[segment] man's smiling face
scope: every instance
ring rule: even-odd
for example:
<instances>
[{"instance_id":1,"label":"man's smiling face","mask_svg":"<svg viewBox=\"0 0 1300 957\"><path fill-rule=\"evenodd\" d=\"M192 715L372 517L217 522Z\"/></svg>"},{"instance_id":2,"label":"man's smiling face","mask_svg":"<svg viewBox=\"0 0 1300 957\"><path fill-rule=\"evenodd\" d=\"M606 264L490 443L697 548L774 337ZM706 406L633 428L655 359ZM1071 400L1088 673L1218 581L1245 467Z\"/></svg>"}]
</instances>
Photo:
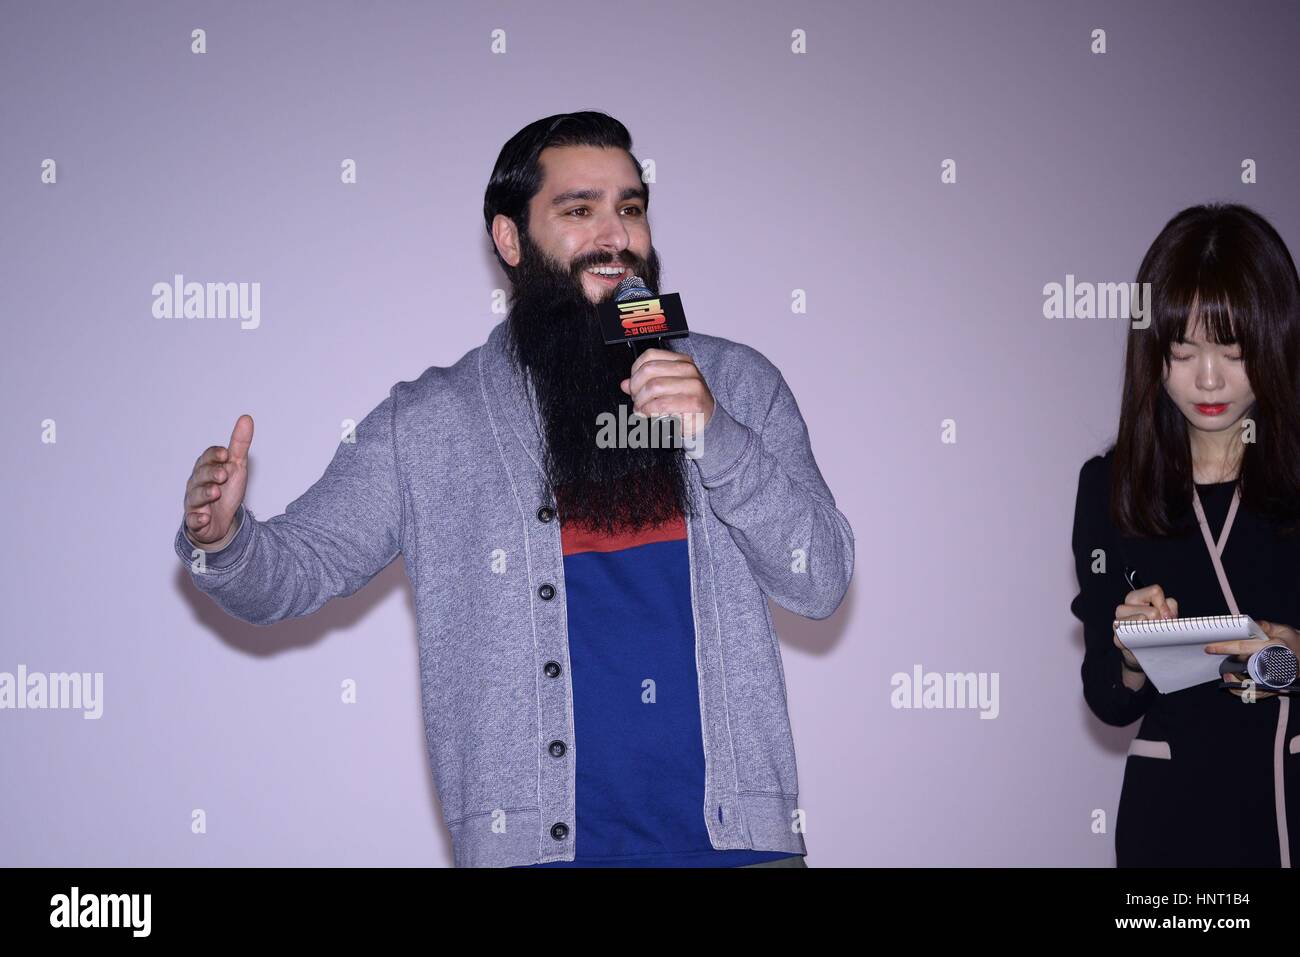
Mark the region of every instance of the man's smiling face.
<instances>
[{"instance_id":1,"label":"man's smiling face","mask_svg":"<svg viewBox=\"0 0 1300 957\"><path fill-rule=\"evenodd\" d=\"M607 300L625 272L605 278L589 271L592 267L622 268L649 280L649 260L652 254L651 233L647 215L646 191L631 157L622 149L585 146L565 146L544 148L537 158L543 172L542 186L529 203L528 236L547 258L552 268L567 273L575 284L580 285L590 303ZM520 250L512 229L501 255L512 266L518 265Z\"/></svg>"}]
</instances>

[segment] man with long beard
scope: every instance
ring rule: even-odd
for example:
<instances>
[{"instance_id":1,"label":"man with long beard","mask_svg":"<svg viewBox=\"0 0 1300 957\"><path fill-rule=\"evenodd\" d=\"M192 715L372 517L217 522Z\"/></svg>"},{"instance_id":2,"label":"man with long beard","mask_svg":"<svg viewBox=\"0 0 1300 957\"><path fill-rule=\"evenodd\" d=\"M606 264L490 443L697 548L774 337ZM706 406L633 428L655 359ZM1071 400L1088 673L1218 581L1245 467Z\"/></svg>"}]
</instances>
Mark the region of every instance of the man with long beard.
<instances>
[{"instance_id":1,"label":"man with long beard","mask_svg":"<svg viewBox=\"0 0 1300 957\"><path fill-rule=\"evenodd\" d=\"M199 457L186 488L185 517L174 546L200 588L240 619L264 624L311 613L334 596L351 594L401 553L415 592L428 753L459 866L803 866L804 827L780 655L766 600L813 619L828 617L841 602L852 574L855 539L818 471L795 400L776 367L750 347L697 332L633 359L628 348L604 346L595 312L628 270L658 289L659 265L646 216L650 196L623 125L603 113L548 116L524 128L502 148L485 196L485 225L514 290L508 318L452 367L430 367L415 382L401 382L356 428L356 442L341 444L323 477L279 516L260 522L243 504L253 420L241 415L227 447L212 446ZM602 417L628 406L639 415L676 417L679 443L609 447L597 439Z\"/></svg>"},{"instance_id":2,"label":"man with long beard","mask_svg":"<svg viewBox=\"0 0 1300 957\"><path fill-rule=\"evenodd\" d=\"M517 262L511 271L513 293L508 322L508 348L530 382L542 423L548 480L562 502L561 521L595 525L608 534L623 526L635 529L662 523L686 508L689 493L684 471L683 443L607 448L598 443L598 424L604 414L617 416L620 406L632 406L620 385L629 378L633 358L630 349L606 346L599 324L596 305L584 284L589 269L621 267L658 289L660 268L655 250L644 260L631 248L591 252L567 267L553 261L533 242L528 232L502 227ZM542 165L582 161L571 153L595 148L565 147L568 152L542 158ZM610 298L618 277L594 280L606 287L597 301ZM666 350L657 350L660 360L690 361ZM693 422L689 416L682 419L684 430Z\"/></svg>"}]
</instances>

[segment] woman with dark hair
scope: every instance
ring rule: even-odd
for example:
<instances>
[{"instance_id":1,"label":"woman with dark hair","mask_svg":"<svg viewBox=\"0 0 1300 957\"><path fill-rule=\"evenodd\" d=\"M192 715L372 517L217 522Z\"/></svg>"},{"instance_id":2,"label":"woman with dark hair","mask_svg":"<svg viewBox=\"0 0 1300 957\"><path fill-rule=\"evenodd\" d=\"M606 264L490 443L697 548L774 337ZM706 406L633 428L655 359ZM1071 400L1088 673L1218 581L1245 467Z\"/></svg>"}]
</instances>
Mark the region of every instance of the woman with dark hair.
<instances>
[{"instance_id":1,"label":"woman with dark hair","mask_svg":"<svg viewBox=\"0 0 1300 957\"><path fill-rule=\"evenodd\" d=\"M1119 727L1143 719L1127 757L1115 831L1117 866L1288 866L1300 852L1300 707L1292 709L1289 695L1241 688L1246 657L1269 641L1229 641L1205 646L1208 654L1226 655L1223 679L1159 694L1113 629L1114 620L1240 614L1254 617L1271 639L1300 652L1300 368L1300 279L1286 245L1270 224L1248 207L1215 204L1184 209L1165 226L1144 257L1137 279L1149 292L1150 324L1129 330L1120 421L1115 446L1085 463L1080 471L1072 541L1080 590L1070 609L1084 623L1086 648L1081 672L1085 699L1100 721ZM1125 581L1125 568L1139 572L1138 588Z\"/></svg>"}]
</instances>

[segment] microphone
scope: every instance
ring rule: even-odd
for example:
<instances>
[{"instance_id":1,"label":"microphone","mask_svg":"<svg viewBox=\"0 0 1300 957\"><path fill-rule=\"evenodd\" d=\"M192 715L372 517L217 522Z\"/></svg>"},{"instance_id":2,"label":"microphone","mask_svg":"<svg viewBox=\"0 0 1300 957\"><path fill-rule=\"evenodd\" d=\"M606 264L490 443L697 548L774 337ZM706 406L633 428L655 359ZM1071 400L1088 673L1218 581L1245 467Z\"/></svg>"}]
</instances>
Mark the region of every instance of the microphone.
<instances>
[{"instance_id":1,"label":"microphone","mask_svg":"<svg viewBox=\"0 0 1300 957\"><path fill-rule=\"evenodd\" d=\"M654 293L642 279L630 272L621 280L615 288L612 299L615 303L624 303L650 299L654 298ZM661 346L661 337L655 336L647 336L637 340L629 340L628 344L632 348L634 357L638 357L651 346L651 340L656 348Z\"/></svg>"},{"instance_id":2,"label":"microphone","mask_svg":"<svg viewBox=\"0 0 1300 957\"><path fill-rule=\"evenodd\" d=\"M617 284L612 298L616 301L624 301L636 299L645 299L652 298L654 293L639 276L630 273Z\"/></svg>"},{"instance_id":3,"label":"microphone","mask_svg":"<svg viewBox=\"0 0 1300 957\"><path fill-rule=\"evenodd\" d=\"M617 285L609 299L596 306L606 345L627 344L635 356L642 354L648 347L662 347L663 340L687 336L689 332L678 293L657 293L640 277L629 272Z\"/></svg>"},{"instance_id":4,"label":"microphone","mask_svg":"<svg viewBox=\"0 0 1300 957\"><path fill-rule=\"evenodd\" d=\"M1272 690L1290 687L1296 681L1298 668L1296 655L1285 645L1268 645L1251 655L1247 663L1247 672L1259 687Z\"/></svg>"}]
</instances>

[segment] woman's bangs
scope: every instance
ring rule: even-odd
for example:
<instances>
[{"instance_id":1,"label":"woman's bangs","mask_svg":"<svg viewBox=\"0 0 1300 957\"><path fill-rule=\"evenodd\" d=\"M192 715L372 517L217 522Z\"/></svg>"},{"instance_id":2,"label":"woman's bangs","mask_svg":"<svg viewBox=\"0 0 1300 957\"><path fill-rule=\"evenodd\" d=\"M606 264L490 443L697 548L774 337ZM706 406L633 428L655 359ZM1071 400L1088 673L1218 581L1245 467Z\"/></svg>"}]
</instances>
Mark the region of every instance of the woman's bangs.
<instances>
[{"instance_id":1,"label":"woman's bangs","mask_svg":"<svg viewBox=\"0 0 1300 957\"><path fill-rule=\"evenodd\" d=\"M1186 338L1199 325L1208 341L1216 344L1225 345L1236 344L1239 340L1232 320L1233 310L1225 289L1217 284L1213 287L1199 289L1188 312L1182 334Z\"/></svg>"}]
</instances>

